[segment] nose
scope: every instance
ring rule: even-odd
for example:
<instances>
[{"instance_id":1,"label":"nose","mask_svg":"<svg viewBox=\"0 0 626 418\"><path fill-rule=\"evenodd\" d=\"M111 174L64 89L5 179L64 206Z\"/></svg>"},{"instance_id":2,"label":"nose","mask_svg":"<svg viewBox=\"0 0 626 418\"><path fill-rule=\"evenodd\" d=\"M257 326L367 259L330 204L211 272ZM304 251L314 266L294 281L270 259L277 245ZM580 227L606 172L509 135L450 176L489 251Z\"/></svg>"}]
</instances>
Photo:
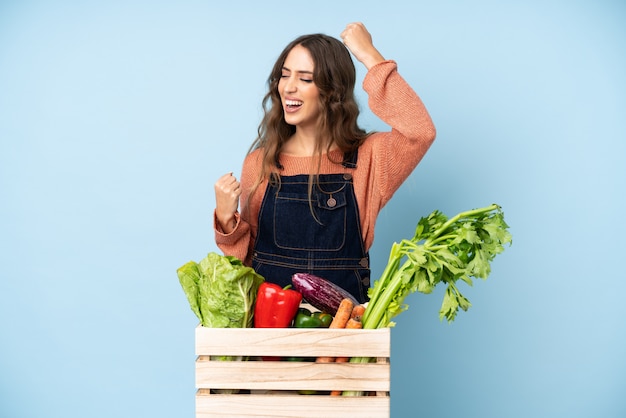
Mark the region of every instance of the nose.
<instances>
[{"instance_id":1,"label":"nose","mask_svg":"<svg viewBox=\"0 0 626 418\"><path fill-rule=\"evenodd\" d=\"M287 92L291 93L295 92L297 88L295 80L295 77L291 76L285 79L284 91Z\"/></svg>"}]
</instances>

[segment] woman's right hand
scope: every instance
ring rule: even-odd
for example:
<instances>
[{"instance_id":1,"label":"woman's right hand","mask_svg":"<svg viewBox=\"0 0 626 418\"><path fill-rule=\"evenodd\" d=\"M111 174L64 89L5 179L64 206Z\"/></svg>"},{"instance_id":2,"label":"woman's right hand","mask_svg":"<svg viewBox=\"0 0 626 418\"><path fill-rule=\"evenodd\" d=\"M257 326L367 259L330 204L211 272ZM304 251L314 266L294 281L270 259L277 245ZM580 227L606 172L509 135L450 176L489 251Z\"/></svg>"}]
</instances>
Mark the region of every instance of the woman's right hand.
<instances>
[{"instance_id":1,"label":"woman's right hand","mask_svg":"<svg viewBox=\"0 0 626 418\"><path fill-rule=\"evenodd\" d=\"M237 220L235 215L238 209L239 199L241 192L241 185L233 175L232 172L224 175L218 179L214 186L216 199L216 217L224 233L230 233L235 229Z\"/></svg>"}]
</instances>

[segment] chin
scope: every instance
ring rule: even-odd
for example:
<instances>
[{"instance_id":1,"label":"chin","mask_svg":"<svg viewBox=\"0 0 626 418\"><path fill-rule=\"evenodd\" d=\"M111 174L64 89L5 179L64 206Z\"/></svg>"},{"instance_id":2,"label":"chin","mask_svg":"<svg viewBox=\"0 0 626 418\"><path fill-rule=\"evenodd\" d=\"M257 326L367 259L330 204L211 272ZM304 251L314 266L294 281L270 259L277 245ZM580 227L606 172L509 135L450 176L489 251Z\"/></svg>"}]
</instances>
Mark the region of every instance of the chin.
<instances>
[{"instance_id":1,"label":"chin","mask_svg":"<svg viewBox=\"0 0 626 418\"><path fill-rule=\"evenodd\" d=\"M289 125L297 126L300 122L300 120L296 118L290 117L287 115L285 115L284 118L285 122Z\"/></svg>"}]
</instances>

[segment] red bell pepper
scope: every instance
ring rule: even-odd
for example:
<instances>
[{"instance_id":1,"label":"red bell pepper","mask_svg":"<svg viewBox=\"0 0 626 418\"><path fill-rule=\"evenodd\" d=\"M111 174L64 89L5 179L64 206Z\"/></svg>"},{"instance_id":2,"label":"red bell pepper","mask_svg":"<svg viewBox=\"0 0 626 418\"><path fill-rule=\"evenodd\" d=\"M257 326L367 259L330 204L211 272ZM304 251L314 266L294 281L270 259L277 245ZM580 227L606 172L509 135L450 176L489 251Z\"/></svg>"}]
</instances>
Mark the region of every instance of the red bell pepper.
<instances>
[{"instance_id":1,"label":"red bell pepper","mask_svg":"<svg viewBox=\"0 0 626 418\"><path fill-rule=\"evenodd\" d=\"M289 327L297 312L302 299L302 294L298 291L289 289L290 285L283 288L273 283L263 282L260 286L258 292L254 312L254 327L259 328L284 328Z\"/></svg>"}]
</instances>

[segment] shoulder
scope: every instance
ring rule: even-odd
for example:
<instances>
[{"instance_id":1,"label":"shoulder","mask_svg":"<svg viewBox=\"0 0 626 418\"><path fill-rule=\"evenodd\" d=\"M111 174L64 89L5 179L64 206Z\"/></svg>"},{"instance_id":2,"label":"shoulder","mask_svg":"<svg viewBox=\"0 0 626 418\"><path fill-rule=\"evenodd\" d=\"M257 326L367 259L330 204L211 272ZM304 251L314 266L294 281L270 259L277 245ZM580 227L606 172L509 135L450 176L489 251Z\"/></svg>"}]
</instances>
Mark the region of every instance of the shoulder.
<instances>
[{"instance_id":1,"label":"shoulder","mask_svg":"<svg viewBox=\"0 0 626 418\"><path fill-rule=\"evenodd\" d=\"M262 164L261 163L263 159L263 149L261 148L256 148L248 153L245 157L244 162L244 166L254 165L258 164Z\"/></svg>"},{"instance_id":2,"label":"shoulder","mask_svg":"<svg viewBox=\"0 0 626 418\"><path fill-rule=\"evenodd\" d=\"M369 154L373 153L376 147L380 142L385 140L385 138L389 136L389 132L374 131L369 134L362 143L359 147L359 156L362 153Z\"/></svg>"},{"instance_id":3,"label":"shoulder","mask_svg":"<svg viewBox=\"0 0 626 418\"><path fill-rule=\"evenodd\" d=\"M259 175L262 169L263 153L261 149L255 149L246 155L243 162L241 174L242 182L254 182Z\"/></svg>"}]
</instances>

